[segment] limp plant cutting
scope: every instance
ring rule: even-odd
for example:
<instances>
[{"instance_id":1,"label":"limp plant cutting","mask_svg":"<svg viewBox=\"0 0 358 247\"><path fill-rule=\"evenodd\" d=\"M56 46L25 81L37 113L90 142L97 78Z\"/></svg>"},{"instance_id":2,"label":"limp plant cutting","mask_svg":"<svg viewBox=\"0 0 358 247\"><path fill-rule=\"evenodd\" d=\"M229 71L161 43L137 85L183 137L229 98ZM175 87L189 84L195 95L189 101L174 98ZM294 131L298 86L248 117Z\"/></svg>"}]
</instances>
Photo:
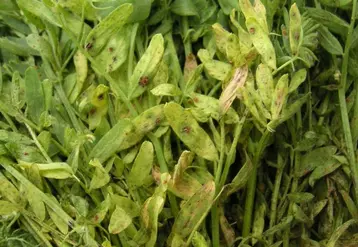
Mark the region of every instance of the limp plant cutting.
<instances>
[{"instance_id":1,"label":"limp plant cutting","mask_svg":"<svg viewBox=\"0 0 358 247\"><path fill-rule=\"evenodd\" d=\"M225 247L358 246L358 174L357 153L358 131L358 27L355 22L358 12L356 0L296 0L0 0L0 246L14 246L159 247L164 246Z\"/></svg>"}]
</instances>

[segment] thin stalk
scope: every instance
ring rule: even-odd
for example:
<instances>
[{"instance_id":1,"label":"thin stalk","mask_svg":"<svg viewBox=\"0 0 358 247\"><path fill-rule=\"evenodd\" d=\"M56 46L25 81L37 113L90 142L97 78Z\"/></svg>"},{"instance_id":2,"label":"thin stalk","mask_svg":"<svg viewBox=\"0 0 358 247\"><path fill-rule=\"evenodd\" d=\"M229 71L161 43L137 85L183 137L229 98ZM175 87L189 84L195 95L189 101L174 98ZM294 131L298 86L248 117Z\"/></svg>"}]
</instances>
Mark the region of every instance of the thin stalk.
<instances>
[{"instance_id":1,"label":"thin stalk","mask_svg":"<svg viewBox=\"0 0 358 247\"><path fill-rule=\"evenodd\" d=\"M168 172L168 169L163 152L160 141L158 139L154 134L148 132L147 137L150 139L154 146L154 148L156 152L158 162L159 162L161 174L162 173ZM168 192L168 196L171 207L172 212L174 215L175 216L178 214L179 210L176 200L176 199L173 194L169 193Z\"/></svg>"},{"instance_id":2,"label":"thin stalk","mask_svg":"<svg viewBox=\"0 0 358 247\"><path fill-rule=\"evenodd\" d=\"M56 91L61 101L64 105L66 109L71 121L73 126L77 132L82 133L83 133L82 129L78 120L74 112L70 103L67 98L63 89L62 85L58 82L55 86Z\"/></svg>"},{"instance_id":3,"label":"thin stalk","mask_svg":"<svg viewBox=\"0 0 358 247\"><path fill-rule=\"evenodd\" d=\"M279 155L278 160L278 167L276 173L274 188L271 201L271 206L270 217L269 228L272 228L276 223L277 209L277 205L279 192L281 185L281 181L283 173L284 164L282 159ZM268 240L268 244L271 245L273 244L273 235L271 235Z\"/></svg>"},{"instance_id":4,"label":"thin stalk","mask_svg":"<svg viewBox=\"0 0 358 247\"><path fill-rule=\"evenodd\" d=\"M307 92L308 90L309 96L307 104L308 124L308 128L310 132L313 128L312 117L312 103L313 105L312 97L312 93L311 89L312 89L310 76L309 72L307 75L308 79L307 88L308 86Z\"/></svg>"},{"instance_id":5,"label":"thin stalk","mask_svg":"<svg viewBox=\"0 0 358 247\"><path fill-rule=\"evenodd\" d=\"M14 123L7 113L0 111L3 116L10 126L11 128L14 132L18 132L18 130Z\"/></svg>"},{"instance_id":6,"label":"thin stalk","mask_svg":"<svg viewBox=\"0 0 358 247\"><path fill-rule=\"evenodd\" d=\"M46 160L47 162L52 163L52 160L45 150L41 144L38 140L36 135L29 125L25 123L25 125L27 128L35 144L39 149L41 153Z\"/></svg>"},{"instance_id":7,"label":"thin stalk","mask_svg":"<svg viewBox=\"0 0 358 247\"><path fill-rule=\"evenodd\" d=\"M216 169L215 176L216 193L217 195L220 191L220 179L223 167L225 155L225 125L223 120L221 120L220 123L220 157L218 165L218 168ZM220 240L219 217L218 204L215 202L212 207L211 213L212 233L212 243L213 247L219 247L220 245Z\"/></svg>"},{"instance_id":8,"label":"thin stalk","mask_svg":"<svg viewBox=\"0 0 358 247\"><path fill-rule=\"evenodd\" d=\"M249 236L250 230L251 230L252 216L254 206L255 192L256 188L257 170L261 157L263 151L266 146L268 140L270 136L270 133L267 129L262 136L259 142L258 147L253 160L253 170L249 180L247 188L247 192L245 204L245 213L243 223L243 230L242 234L244 238L245 237Z\"/></svg>"},{"instance_id":9,"label":"thin stalk","mask_svg":"<svg viewBox=\"0 0 358 247\"><path fill-rule=\"evenodd\" d=\"M357 147L358 137L358 83L356 83L355 82L354 87L356 91L356 98L355 96L353 115L351 122L352 134L353 146Z\"/></svg>"},{"instance_id":10,"label":"thin stalk","mask_svg":"<svg viewBox=\"0 0 358 247\"><path fill-rule=\"evenodd\" d=\"M225 154L225 125L223 120L221 120L220 123L220 157L218 165L218 168L215 174L215 182L216 186L218 186L220 181L221 174L223 169Z\"/></svg>"},{"instance_id":11,"label":"thin stalk","mask_svg":"<svg viewBox=\"0 0 358 247\"><path fill-rule=\"evenodd\" d=\"M287 66L291 64L299 58L296 56L292 58L288 61L282 65L272 73L272 76L275 76L276 74Z\"/></svg>"},{"instance_id":12,"label":"thin stalk","mask_svg":"<svg viewBox=\"0 0 358 247\"><path fill-rule=\"evenodd\" d=\"M30 218L29 219L26 215L22 215L22 216L24 220L21 222L26 226L31 229L33 233L41 239L42 244L46 246L51 247L52 245L43 234L42 232L37 229L36 225L32 222Z\"/></svg>"},{"instance_id":13,"label":"thin stalk","mask_svg":"<svg viewBox=\"0 0 358 247\"><path fill-rule=\"evenodd\" d=\"M246 120L246 112L243 117L242 117L240 121L237 125L235 130L234 139L231 146L228 154L226 160L223 172L221 176L221 178L219 186L220 190L224 185L228 175L230 167L232 164L234 160L234 157L239 139L241 134L242 128Z\"/></svg>"},{"instance_id":14,"label":"thin stalk","mask_svg":"<svg viewBox=\"0 0 358 247\"><path fill-rule=\"evenodd\" d=\"M354 199L357 206L358 203L358 168L356 162L355 151L352 138L347 107L346 100L346 88L348 67L349 51L351 45L353 32L355 21L357 5L357 0L354 0L352 9L351 20L345 44L342 66L341 83L340 87L338 91L340 109L344 136L346 144L349 163L352 174L354 189Z\"/></svg>"},{"instance_id":15,"label":"thin stalk","mask_svg":"<svg viewBox=\"0 0 358 247\"><path fill-rule=\"evenodd\" d=\"M293 170L293 174L297 174L298 170L299 172L300 164L300 154L297 152L295 152L295 161ZM290 228L289 228L284 232L283 243L283 247L289 247L290 245L290 238L289 240L290 234ZM293 193L297 191L298 185L299 180L298 180L297 176L293 176L293 181L291 187L291 193ZM289 214L293 213L292 212L293 204L291 201L289 206L288 213Z\"/></svg>"},{"instance_id":16,"label":"thin stalk","mask_svg":"<svg viewBox=\"0 0 358 247\"><path fill-rule=\"evenodd\" d=\"M183 16L182 19L182 23L181 21L182 27L182 31L184 47L186 57L192 53L192 48L191 44L190 39L189 37L185 37L188 32L189 29L188 18L187 16Z\"/></svg>"},{"instance_id":17,"label":"thin stalk","mask_svg":"<svg viewBox=\"0 0 358 247\"><path fill-rule=\"evenodd\" d=\"M139 28L139 23L135 23L137 24L134 24L132 30L130 43L130 47L128 57L128 62L127 79L129 80L133 72L134 56L135 42L137 34L138 26Z\"/></svg>"},{"instance_id":18,"label":"thin stalk","mask_svg":"<svg viewBox=\"0 0 358 247\"><path fill-rule=\"evenodd\" d=\"M222 85L221 82L218 82L210 91L208 95L209 96L213 96Z\"/></svg>"}]
</instances>

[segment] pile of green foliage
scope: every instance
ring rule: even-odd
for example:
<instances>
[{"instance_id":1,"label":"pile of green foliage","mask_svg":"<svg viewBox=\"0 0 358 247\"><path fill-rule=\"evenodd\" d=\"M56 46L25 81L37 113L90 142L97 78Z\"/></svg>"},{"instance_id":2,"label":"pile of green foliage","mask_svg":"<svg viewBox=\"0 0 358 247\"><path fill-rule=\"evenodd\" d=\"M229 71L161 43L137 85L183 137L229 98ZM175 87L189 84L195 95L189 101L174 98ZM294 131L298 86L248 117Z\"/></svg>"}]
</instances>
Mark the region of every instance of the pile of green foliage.
<instances>
[{"instance_id":1,"label":"pile of green foliage","mask_svg":"<svg viewBox=\"0 0 358 247\"><path fill-rule=\"evenodd\" d=\"M358 137L358 51L357 0L288 0L0 0L0 246L98 246L109 247L162 246L227 247L358 246L358 166L356 157Z\"/></svg>"}]
</instances>

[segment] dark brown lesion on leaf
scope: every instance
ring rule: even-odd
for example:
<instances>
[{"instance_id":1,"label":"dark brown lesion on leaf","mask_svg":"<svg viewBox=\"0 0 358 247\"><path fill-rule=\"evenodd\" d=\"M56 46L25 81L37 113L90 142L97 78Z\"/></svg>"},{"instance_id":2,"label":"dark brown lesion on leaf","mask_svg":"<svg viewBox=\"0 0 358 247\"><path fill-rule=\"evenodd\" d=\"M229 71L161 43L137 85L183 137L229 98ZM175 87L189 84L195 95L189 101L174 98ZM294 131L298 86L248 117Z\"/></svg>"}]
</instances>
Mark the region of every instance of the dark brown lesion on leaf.
<instances>
[{"instance_id":1,"label":"dark brown lesion on leaf","mask_svg":"<svg viewBox=\"0 0 358 247\"><path fill-rule=\"evenodd\" d=\"M185 126L184 128L183 126L182 132L188 134L191 132L191 127L189 126Z\"/></svg>"},{"instance_id":2,"label":"dark brown lesion on leaf","mask_svg":"<svg viewBox=\"0 0 358 247\"><path fill-rule=\"evenodd\" d=\"M114 50L114 48L113 47L109 47L108 50L109 52L113 52Z\"/></svg>"},{"instance_id":3,"label":"dark brown lesion on leaf","mask_svg":"<svg viewBox=\"0 0 358 247\"><path fill-rule=\"evenodd\" d=\"M148 76L142 76L139 81L139 85L143 87L147 86L149 82L149 80Z\"/></svg>"},{"instance_id":4,"label":"dark brown lesion on leaf","mask_svg":"<svg viewBox=\"0 0 358 247\"><path fill-rule=\"evenodd\" d=\"M295 40L297 40L298 41L300 37L300 33L298 32L296 32L294 36Z\"/></svg>"},{"instance_id":5,"label":"dark brown lesion on leaf","mask_svg":"<svg viewBox=\"0 0 358 247\"><path fill-rule=\"evenodd\" d=\"M103 94L99 94L97 98L99 99L97 100L103 100L104 98L104 94L102 93Z\"/></svg>"},{"instance_id":6,"label":"dark brown lesion on leaf","mask_svg":"<svg viewBox=\"0 0 358 247\"><path fill-rule=\"evenodd\" d=\"M255 34L255 28L251 27L249 30L250 34Z\"/></svg>"},{"instance_id":7,"label":"dark brown lesion on leaf","mask_svg":"<svg viewBox=\"0 0 358 247\"><path fill-rule=\"evenodd\" d=\"M89 112L89 115L91 115L95 114L96 110L96 108L92 108Z\"/></svg>"},{"instance_id":8,"label":"dark brown lesion on leaf","mask_svg":"<svg viewBox=\"0 0 358 247\"><path fill-rule=\"evenodd\" d=\"M93 43L90 42L86 44L85 48L88 50L92 48L93 44Z\"/></svg>"}]
</instances>

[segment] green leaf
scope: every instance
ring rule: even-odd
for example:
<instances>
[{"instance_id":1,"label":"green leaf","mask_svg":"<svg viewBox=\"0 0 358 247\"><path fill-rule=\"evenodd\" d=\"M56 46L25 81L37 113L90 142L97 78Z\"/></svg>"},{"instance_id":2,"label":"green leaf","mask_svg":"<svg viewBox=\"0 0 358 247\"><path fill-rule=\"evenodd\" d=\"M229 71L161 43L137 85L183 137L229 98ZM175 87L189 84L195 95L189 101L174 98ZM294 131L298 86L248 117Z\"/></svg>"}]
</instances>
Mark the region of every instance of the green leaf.
<instances>
[{"instance_id":1,"label":"green leaf","mask_svg":"<svg viewBox=\"0 0 358 247\"><path fill-rule=\"evenodd\" d=\"M306 8L306 11L310 17L317 21L319 23L326 27L331 31L344 37L347 35L349 24L345 21L336 15L328 11L323 9L313 8Z\"/></svg>"},{"instance_id":2,"label":"green leaf","mask_svg":"<svg viewBox=\"0 0 358 247\"><path fill-rule=\"evenodd\" d=\"M123 4L114 10L105 18L97 25L95 27L88 35L86 39L85 45L86 49L91 56L95 56L102 50L109 40L114 35L124 26L129 18L133 11L133 6L130 4Z\"/></svg>"},{"instance_id":3,"label":"green leaf","mask_svg":"<svg viewBox=\"0 0 358 247\"><path fill-rule=\"evenodd\" d=\"M96 57L97 64L100 64L104 69L106 73L112 72L118 69L127 59L128 52L129 46L129 37L130 31L132 27L131 25L127 25L122 28L123 29L112 36L104 48Z\"/></svg>"},{"instance_id":4,"label":"green leaf","mask_svg":"<svg viewBox=\"0 0 358 247\"><path fill-rule=\"evenodd\" d=\"M38 197L38 195L34 189L30 187L25 189L26 194L26 198L27 198L34 214L37 216L40 221L44 221L46 216L46 210L44 202Z\"/></svg>"},{"instance_id":5,"label":"green leaf","mask_svg":"<svg viewBox=\"0 0 358 247\"><path fill-rule=\"evenodd\" d=\"M325 27L320 27L319 29L319 33L318 37L319 43L324 49L333 55L343 55L343 49L340 43L336 37Z\"/></svg>"},{"instance_id":6,"label":"green leaf","mask_svg":"<svg viewBox=\"0 0 358 247\"><path fill-rule=\"evenodd\" d=\"M111 216L110 221L108 228L109 232L112 234L118 234L120 233L128 227L132 222L132 218L121 208L117 206L116 207L114 211Z\"/></svg>"},{"instance_id":7,"label":"green leaf","mask_svg":"<svg viewBox=\"0 0 358 247\"><path fill-rule=\"evenodd\" d=\"M48 206L47 210L49 214L51 219L59 230L64 234L67 234L68 232L68 222L57 213L59 212L54 211L53 208L49 207ZM48 196L49 200L50 200L55 203L58 204L57 200L56 199L53 195L50 195Z\"/></svg>"},{"instance_id":8,"label":"green leaf","mask_svg":"<svg viewBox=\"0 0 358 247\"><path fill-rule=\"evenodd\" d=\"M283 108L286 105L288 92L289 89L288 84L288 75L286 74L282 76L281 76L278 81L275 88L274 93L272 97L272 101L270 111L271 111L272 119L278 119Z\"/></svg>"},{"instance_id":9,"label":"green leaf","mask_svg":"<svg viewBox=\"0 0 358 247\"><path fill-rule=\"evenodd\" d=\"M221 98L218 100L212 97L200 94L194 93L191 96L191 97L195 106L202 110L205 115L208 115L214 119L219 121L222 116L223 111L220 108L220 100ZM234 124L238 122L239 122L239 117L237 113L234 109L230 107L227 111L223 117L223 121L224 120L226 124ZM236 93L235 96L236 98Z\"/></svg>"},{"instance_id":10,"label":"green leaf","mask_svg":"<svg viewBox=\"0 0 358 247\"><path fill-rule=\"evenodd\" d=\"M309 184L313 187L315 182L320 179L333 172L337 169L342 165L341 163L337 161L336 163L329 163L325 165L316 167L313 171L309 177Z\"/></svg>"},{"instance_id":11,"label":"green leaf","mask_svg":"<svg viewBox=\"0 0 358 247\"><path fill-rule=\"evenodd\" d=\"M357 223L356 219L351 219L341 225L336 229L335 230L332 234L328 241L326 246L329 247L335 247L336 245L336 243L342 234L352 225Z\"/></svg>"},{"instance_id":12,"label":"green leaf","mask_svg":"<svg viewBox=\"0 0 358 247\"><path fill-rule=\"evenodd\" d=\"M34 122L38 123L40 118L40 116L45 109L45 105L44 94L41 81L40 81L37 70L33 67L29 67L26 71L25 74L25 98L27 106L27 110L30 117Z\"/></svg>"},{"instance_id":13,"label":"green leaf","mask_svg":"<svg viewBox=\"0 0 358 247\"><path fill-rule=\"evenodd\" d=\"M50 44L44 37L37 34L31 34L26 37L26 40L29 46L34 49L38 51L43 58L46 59L51 62L52 65L55 66L57 65L54 58L55 54L53 54L53 52L52 48Z\"/></svg>"},{"instance_id":14,"label":"green leaf","mask_svg":"<svg viewBox=\"0 0 358 247\"><path fill-rule=\"evenodd\" d=\"M12 215L17 213L20 212L21 208L16 204L4 200L0 200L0 215L5 218L6 218L6 216Z\"/></svg>"},{"instance_id":15,"label":"green leaf","mask_svg":"<svg viewBox=\"0 0 358 247\"><path fill-rule=\"evenodd\" d=\"M172 230L171 235L177 234L183 239L187 238L191 234L199 227L201 222L203 221L211 207L214 200L215 192L215 183L212 181L207 182L207 183L182 205L181 209L174 222Z\"/></svg>"},{"instance_id":16,"label":"green leaf","mask_svg":"<svg viewBox=\"0 0 358 247\"><path fill-rule=\"evenodd\" d=\"M13 54L21 56L28 56L33 55L38 56L39 54L39 52L29 46L25 38L5 37L6 38L1 37L0 40L0 48L3 49L7 50Z\"/></svg>"},{"instance_id":17,"label":"green leaf","mask_svg":"<svg viewBox=\"0 0 358 247\"><path fill-rule=\"evenodd\" d=\"M293 74L291 79L289 87L289 92L287 93L291 93L295 91L305 80L307 75L307 70L305 69L301 69L299 70Z\"/></svg>"},{"instance_id":18,"label":"green leaf","mask_svg":"<svg viewBox=\"0 0 358 247\"><path fill-rule=\"evenodd\" d=\"M257 67L256 72L256 81L259 93L266 108L269 109L271 106L271 99L274 92L274 83L271 70L268 66L264 64L261 64Z\"/></svg>"},{"instance_id":19,"label":"green leaf","mask_svg":"<svg viewBox=\"0 0 358 247\"><path fill-rule=\"evenodd\" d=\"M236 192L244 187L248 181L250 177L251 173L253 169L253 165L251 161L248 156L246 156L247 160L246 161L239 171L235 176L231 182L231 183L225 185L223 191L221 195L221 200L225 200L230 195Z\"/></svg>"},{"instance_id":20,"label":"green leaf","mask_svg":"<svg viewBox=\"0 0 358 247\"><path fill-rule=\"evenodd\" d=\"M345 7L349 5L352 1L353 0L336 0L338 1L334 0L320 0L319 2L324 5L330 7L338 8L341 7Z\"/></svg>"},{"instance_id":21,"label":"green leaf","mask_svg":"<svg viewBox=\"0 0 358 247\"><path fill-rule=\"evenodd\" d=\"M89 189L91 190L100 188L107 184L110 180L110 177L108 173L103 167L99 160L97 159L93 159L95 160L92 160L88 163L92 166L96 168L95 169L93 176L91 180Z\"/></svg>"},{"instance_id":22,"label":"green leaf","mask_svg":"<svg viewBox=\"0 0 358 247\"><path fill-rule=\"evenodd\" d=\"M301 160L301 164L300 170L297 175L300 177L303 176L311 171L317 167L322 166L329 166L334 164L337 163L337 160L333 158L333 156L337 150L337 147L333 146L325 146L327 147L323 147L315 149L303 156Z\"/></svg>"},{"instance_id":23,"label":"green leaf","mask_svg":"<svg viewBox=\"0 0 358 247\"><path fill-rule=\"evenodd\" d=\"M190 0L175 0L170 6L170 10L174 13L181 16L199 16L198 11L196 8L195 4Z\"/></svg>"},{"instance_id":24,"label":"green leaf","mask_svg":"<svg viewBox=\"0 0 358 247\"><path fill-rule=\"evenodd\" d=\"M164 83L157 86L150 91L153 95L158 96L180 96L182 93L180 89L180 88L175 85L166 83Z\"/></svg>"},{"instance_id":25,"label":"green leaf","mask_svg":"<svg viewBox=\"0 0 358 247\"><path fill-rule=\"evenodd\" d=\"M94 224L100 224L104 219L110 207L111 203L111 199L109 195L108 194L105 198L105 200L100 203L95 209L91 215L90 217L90 221Z\"/></svg>"},{"instance_id":26,"label":"green leaf","mask_svg":"<svg viewBox=\"0 0 358 247\"><path fill-rule=\"evenodd\" d=\"M146 141L142 143L142 144L138 154L134 162L130 172L127 178L128 184L132 185L133 186L138 186L138 187L143 185L146 177L147 177L152 169L153 165L154 157L154 149L152 143L148 141Z\"/></svg>"},{"instance_id":27,"label":"green leaf","mask_svg":"<svg viewBox=\"0 0 358 247\"><path fill-rule=\"evenodd\" d=\"M164 113L170 125L174 131L177 135L183 142L186 145L194 152L201 157L213 161L218 160L218 154L216 149L212 141L208 135L199 125L190 113L184 109L176 103L172 102L165 105L164 109Z\"/></svg>"},{"instance_id":28,"label":"green leaf","mask_svg":"<svg viewBox=\"0 0 358 247\"><path fill-rule=\"evenodd\" d=\"M32 0L17 0L18 5L22 10L27 11L40 18L47 21L56 26L61 26L58 16L56 15L54 11L46 7L46 6L42 1Z\"/></svg>"},{"instance_id":29,"label":"green leaf","mask_svg":"<svg viewBox=\"0 0 358 247\"><path fill-rule=\"evenodd\" d=\"M139 216L140 212L140 209L137 203L126 197L121 196L115 194L111 195L111 203L119 207L125 211L129 216L133 218Z\"/></svg>"},{"instance_id":30,"label":"green leaf","mask_svg":"<svg viewBox=\"0 0 358 247\"><path fill-rule=\"evenodd\" d=\"M194 154L193 153L188 151L184 151L180 156L180 157L177 164L175 165L174 169L173 178L169 181L168 186L168 188L172 193L181 198L186 199L190 198L197 191L201 188L201 184L194 178L189 175L189 174L185 172L188 167L189 166L190 166L194 158Z\"/></svg>"},{"instance_id":31,"label":"green leaf","mask_svg":"<svg viewBox=\"0 0 358 247\"><path fill-rule=\"evenodd\" d=\"M276 54L272 43L269 37L262 28L259 23L256 19L250 17L250 18L246 19L246 25L250 35L253 44L261 56L264 63L268 64L267 65L273 69L276 69Z\"/></svg>"},{"instance_id":32,"label":"green leaf","mask_svg":"<svg viewBox=\"0 0 358 247\"><path fill-rule=\"evenodd\" d=\"M291 193L287 195L290 201L291 201L295 203L306 203L314 199L315 196L313 194L305 192L294 192L296 193Z\"/></svg>"},{"instance_id":33,"label":"green leaf","mask_svg":"<svg viewBox=\"0 0 358 247\"><path fill-rule=\"evenodd\" d=\"M70 103L74 103L77 98L80 94L85 81L87 77L88 69L87 60L85 56L82 52L78 50L75 54L73 58L74 63L76 70L76 82L70 93L69 98Z\"/></svg>"},{"instance_id":34,"label":"green leaf","mask_svg":"<svg viewBox=\"0 0 358 247\"><path fill-rule=\"evenodd\" d=\"M130 78L130 95L129 93L130 98L134 98L140 96L146 89L148 84L151 83L160 65L164 52L164 40L162 34L157 34L153 36L153 37L148 47L144 53L141 57L135 68L131 77Z\"/></svg>"},{"instance_id":35,"label":"green leaf","mask_svg":"<svg viewBox=\"0 0 358 247\"><path fill-rule=\"evenodd\" d=\"M15 204L19 204L21 201L20 193L13 183L11 183L0 171L0 194L2 197Z\"/></svg>"},{"instance_id":36,"label":"green leaf","mask_svg":"<svg viewBox=\"0 0 358 247\"><path fill-rule=\"evenodd\" d=\"M126 137L126 134L130 133L132 131L133 127L131 122L127 119L122 119L124 120L119 121L114 127L105 134L93 148L90 154L90 157L98 159L101 163L105 161L117 151L122 143Z\"/></svg>"},{"instance_id":37,"label":"green leaf","mask_svg":"<svg viewBox=\"0 0 358 247\"><path fill-rule=\"evenodd\" d=\"M301 15L297 6L295 2L291 7L289 13L290 17L289 30L289 38L291 51L293 55L297 55L298 52L303 39L303 33L301 21Z\"/></svg>"},{"instance_id":38,"label":"green leaf","mask_svg":"<svg viewBox=\"0 0 358 247\"><path fill-rule=\"evenodd\" d=\"M36 165L40 172L41 176L49 178L60 179L65 179L73 176L73 172L71 168L67 163L61 162L55 162L47 164L33 163L31 163L19 160L19 166L23 167L24 168L28 168L32 166L32 165Z\"/></svg>"}]
</instances>

